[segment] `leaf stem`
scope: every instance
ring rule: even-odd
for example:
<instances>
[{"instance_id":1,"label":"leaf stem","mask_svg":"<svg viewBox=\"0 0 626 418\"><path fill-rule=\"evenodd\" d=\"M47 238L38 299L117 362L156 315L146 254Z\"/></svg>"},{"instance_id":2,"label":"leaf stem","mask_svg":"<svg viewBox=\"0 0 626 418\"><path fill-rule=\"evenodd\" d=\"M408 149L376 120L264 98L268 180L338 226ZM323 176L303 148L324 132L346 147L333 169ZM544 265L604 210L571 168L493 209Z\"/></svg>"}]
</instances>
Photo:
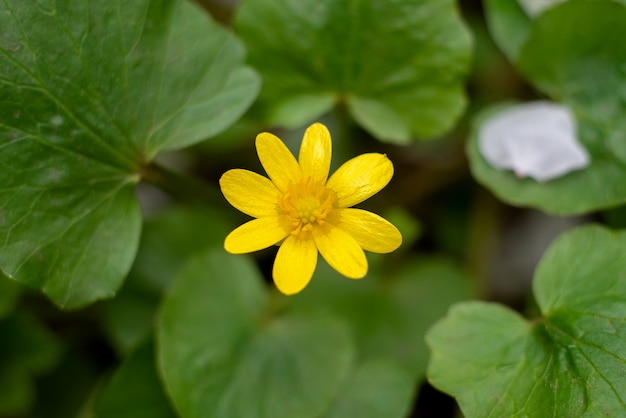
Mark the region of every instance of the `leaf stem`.
<instances>
[{"instance_id":1,"label":"leaf stem","mask_svg":"<svg viewBox=\"0 0 626 418\"><path fill-rule=\"evenodd\" d=\"M353 157L352 133L353 123L346 104L344 100L340 100L335 107L333 114L337 129L335 134L333 134L333 154L339 158L334 158L335 161L346 161Z\"/></svg>"},{"instance_id":2,"label":"leaf stem","mask_svg":"<svg viewBox=\"0 0 626 418\"><path fill-rule=\"evenodd\" d=\"M486 192L480 192L476 199L470 220L467 247L467 257L470 276L473 281L474 296L479 299L489 299L490 295L490 267L494 259L498 242L498 237L501 224L501 204Z\"/></svg>"}]
</instances>

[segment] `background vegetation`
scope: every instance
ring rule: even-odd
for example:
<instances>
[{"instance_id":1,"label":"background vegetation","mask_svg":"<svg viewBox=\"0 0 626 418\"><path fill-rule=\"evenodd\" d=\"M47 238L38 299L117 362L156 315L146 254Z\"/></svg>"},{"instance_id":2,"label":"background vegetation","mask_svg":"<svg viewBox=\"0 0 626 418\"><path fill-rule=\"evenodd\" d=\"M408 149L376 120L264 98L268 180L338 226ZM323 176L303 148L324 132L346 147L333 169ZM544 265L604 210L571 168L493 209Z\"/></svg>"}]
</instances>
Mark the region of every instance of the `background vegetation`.
<instances>
[{"instance_id":1,"label":"background vegetation","mask_svg":"<svg viewBox=\"0 0 626 418\"><path fill-rule=\"evenodd\" d=\"M239 4L215 0L53 1L4 0L0 12L0 270L0 417L354 417L537 416L619 416L626 408L626 277L623 203L626 199L626 3L618 0L530 1L526 0L246 0ZM333 168L361 152L386 152L396 170L390 186L360 206L384 215L403 232L403 246L391 255L368 254L370 273L361 281L346 280L321 263L310 285L294 298L280 295L270 283L275 247L251 256L231 256L222 249L224 236L247 218L226 204L216 184L223 171L237 167L262 172L254 150L254 137L265 130L276 133L297 151L305 127L316 119L328 125L333 138ZM479 126L501 109L532 100L552 100L570 108L576 117L578 137L591 156L590 166L544 184L492 168L477 149Z\"/></svg>"}]
</instances>

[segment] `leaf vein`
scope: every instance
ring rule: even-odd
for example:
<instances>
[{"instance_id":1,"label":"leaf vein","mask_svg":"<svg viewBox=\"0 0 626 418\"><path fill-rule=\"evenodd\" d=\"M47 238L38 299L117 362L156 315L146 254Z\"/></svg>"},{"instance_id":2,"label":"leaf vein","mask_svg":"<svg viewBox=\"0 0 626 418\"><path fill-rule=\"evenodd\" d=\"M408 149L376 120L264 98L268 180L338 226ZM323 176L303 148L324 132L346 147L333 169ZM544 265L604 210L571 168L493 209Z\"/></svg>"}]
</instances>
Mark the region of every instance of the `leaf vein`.
<instances>
[{"instance_id":1,"label":"leaf vein","mask_svg":"<svg viewBox=\"0 0 626 418\"><path fill-rule=\"evenodd\" d=\"M38 87L33 89L44 93L72 119L88 133L94 139L114 155L126 163L130 163L130 166L135 166L134 161L119 151L105 140L87 123L80 118L73 112L57 97L52 92L39 76L29 71L27 67L9 55L4 49L0 49L7 58L33 80ZM22 40L31 53L34 58L36 56L29 39L26 35L19 20L15 15L13 11L9 6L6 0L4 0L5 7L10 13L19 29Z\"/></svg>"}]
</instances>

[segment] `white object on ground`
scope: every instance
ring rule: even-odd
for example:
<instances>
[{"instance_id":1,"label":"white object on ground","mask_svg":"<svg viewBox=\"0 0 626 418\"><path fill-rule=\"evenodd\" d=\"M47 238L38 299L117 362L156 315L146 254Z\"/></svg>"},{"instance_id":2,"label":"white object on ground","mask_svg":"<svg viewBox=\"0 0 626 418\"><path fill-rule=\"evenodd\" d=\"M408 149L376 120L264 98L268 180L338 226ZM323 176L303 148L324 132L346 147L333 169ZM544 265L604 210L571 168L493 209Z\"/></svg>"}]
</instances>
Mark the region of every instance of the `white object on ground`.
<instances>
[{"instance_id":1,"label":"white object on ground","mask_svg":"<svg viewBox=\"0 0 626 418\"><path fill-rule=\"evenodd\" d=\"M551 180L588 166L590 162L589 154L576 138L574 117L566 107L550 102L538 101L513 106L492 116L483 123L478 133L478 146L481 154L489 164L498 169L512 169L518 177L531 177L540 182Z\"/></svg>"},{"instance_id":2,"label":"white object on ground","mask_svg":"<svg viewBox=\"0 0 626 418\"><path fill-rule=\"evenodd\" d=\"M528 16L533 18L544 12L547 9L566 0L518 0L518 2L524 10Z\"/></svg>"}]
</instances>

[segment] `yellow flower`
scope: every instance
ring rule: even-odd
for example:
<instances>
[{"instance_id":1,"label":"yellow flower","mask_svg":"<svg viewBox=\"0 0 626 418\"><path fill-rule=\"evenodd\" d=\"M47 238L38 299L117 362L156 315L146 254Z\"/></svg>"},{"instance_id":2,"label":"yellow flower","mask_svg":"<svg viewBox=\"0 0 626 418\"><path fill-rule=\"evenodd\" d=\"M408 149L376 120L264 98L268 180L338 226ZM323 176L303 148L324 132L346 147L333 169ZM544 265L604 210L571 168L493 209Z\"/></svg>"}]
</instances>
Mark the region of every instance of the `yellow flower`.
<instances>
[{"instance_id":1,"label":"yellow flower","mask_svg":"<svg viewBox=\"0 0 626 418\"><path fill-rule=\"evenodd\" d=\"M374 213L350 207L366 200L387 185L393 174L393 165L385 155L376 153L363 154L346 162L328 179L332 147L330 134L324 125L316 123L306 129L297 161L281 140L270 133L260 133L256 139L257 154L270 179L247 170L235 169L227 171L220 179L221 190L228 202L242 212L255 218L232 231L225 239L225 248L229 253L240 254L256 251L280 243L273 268L273 278L278 290L287 295L298 293L308 284L315 270L319 251L330 266L348 278L357 279L366 276L368 264L363 250L379 253L388 253L398 248L402 240L400 232L390 223Z\"/></svg>"}]
</instances>

